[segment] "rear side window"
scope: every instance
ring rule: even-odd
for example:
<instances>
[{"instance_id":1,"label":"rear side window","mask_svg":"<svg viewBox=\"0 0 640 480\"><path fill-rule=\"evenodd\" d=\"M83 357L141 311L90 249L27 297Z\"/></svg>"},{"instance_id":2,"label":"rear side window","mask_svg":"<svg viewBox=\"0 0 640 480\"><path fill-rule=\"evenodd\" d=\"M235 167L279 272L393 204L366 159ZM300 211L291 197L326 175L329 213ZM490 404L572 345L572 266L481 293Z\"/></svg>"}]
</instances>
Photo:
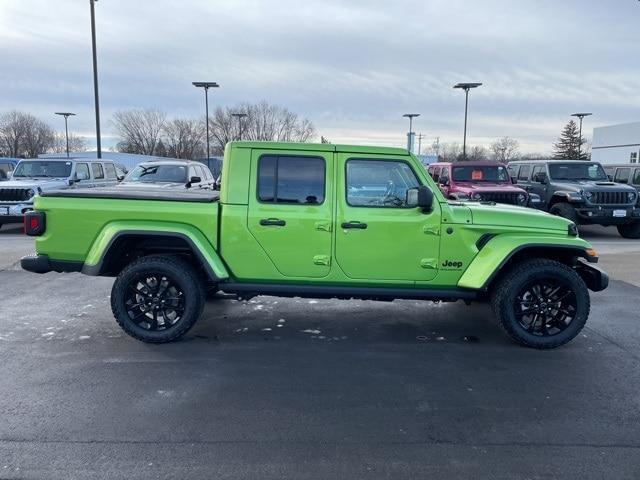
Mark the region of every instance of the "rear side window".
<instances>
[{"instance_id":1,"label":"rear side window","mask_svg":"<svg viewBox=\"0 0 640 480\"><path fill-rule=\"evenodd\" d=\"M94 178L95 179L104 179L104 171L101 163L92 163L91 166Z\"/></svg>"},{"instance_id":2,"label":"rear side window","mask_svg":"<svg viewBox=\"0 0 640 480\"><path fill-rule=\"evenodd\" d=\"M625 184L629 182L629 177L631 172L631 168L626 167L628 168L619 168L617 169L615 174L614 181L620 183L625 183Z\"/></svg>"},{"instance_id":3,"label":"rear side window","mask_svg":"<svg viewBox=\"0 0 640 480\"><path fill-rule=\"evenodd\" d=\"M7 178L9 173L13 170L13 165L10 163L0 163L0 179L5 179Z\"/></svg>"},{"instance_id":4,"label":"rear side window","mask_svg":"<svg viewBox=\"0 0 640 480\"><path fill-rule=\"evenodd\" d=\"M105 163L107 164L104 164L105 169L107 178L110 179L116 179L117 175L116 174L115 166L114 165L110 163Z\"/></svg>"},{"instance_id":5,"label":"rear side window","mask_svg":"<svg viewBox=\"0 0 640 480\"><path fill-rule=\"evenodd\" d=\"M348 205L359 207L376 207L399 208L406 207L406 194L407 190L418 187L420 183L409 165L402 161L359 160L347 160L346 169L346 196Z\"/></svg>"},{"instance_id":6,"label":"rear side window","mask_svg":"<svg viewBox=\"0 0 640 480\"><path fill-rule=\"evenodd\" d=\"M80 163L76 164L76 174L77 174L79 178L89 179L90 177L89 169L88 164L84 163Z\"/></svg>"},{"instance_id":7,"label":"rear side window","mask_svg":"<svg viewBox=\"0 0 640 480\"><path fill-rule=\"evenodd\" d=\"M531 170L531 166L529 165L521 165L518 175L518 180L526 180L530 177L529 176Z\"/></svg>"},{"instance_id":8,"label":"rear side window","mask_svg":"<svg viewBox=\"0 0 640 480\"><path fill-rule=\"evenodd\" d=\"M325 162L323 158L316 157L263 155L258 160L258 179L257 188L259 201L266 203L293 204L323 204L325 196Z\"/></svg>"},{"instance_id":9,"label":"rear side window","mask_svg":"<svg viewBox=\"0 0 640 480\"><path fill-rule=\"evenodd\" d=\"M431 175L435 182L438 182L441 170L441 167L435 167L432 169L432 173Z\"/></svg>"}]
</instances>

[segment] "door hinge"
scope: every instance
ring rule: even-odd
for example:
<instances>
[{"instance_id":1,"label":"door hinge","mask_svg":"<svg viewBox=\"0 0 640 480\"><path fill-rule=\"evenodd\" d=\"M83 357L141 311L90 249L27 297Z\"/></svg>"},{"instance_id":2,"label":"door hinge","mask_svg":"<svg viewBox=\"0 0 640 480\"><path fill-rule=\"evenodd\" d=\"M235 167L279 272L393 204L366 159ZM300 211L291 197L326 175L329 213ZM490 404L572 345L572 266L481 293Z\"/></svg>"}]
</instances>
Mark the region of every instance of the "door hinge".
<instances>
[{"instance_id":1,"label":"door hinge","mask_svg":"<svg viewBox=\"0 0 640 480\"><path fill-rule=\"evenodd\" d=\"M321 231L331 232L332 228L331 227L331 222L325 221L319 221L315 223L315 229Z\"/></svg>"},{"instance_id":2,"label":"door hinge","mask_svg":"<svg viewBox=\"0 0 640 480\"><path fill-rule=\"evenodd\" d=\"M437 269L437 259L429 258L424 258L420 260L420 266L425 269Z\"/></svg>"},{"instance_id":3,"label":"door hinge","mask_svg":"<svg viewBox=\"0 0 640 480\"><path fill-rule=\"evenodd\" d=\"M317 255L313 257L313 262L315 265L330 266L330 256L326 255Z\"/></svg>"},{"instance_id":4,"label":"door hinge","mask_svg":"<svg viewBox=\"0 0 640 480\"><path fill-rule=\"evenodd\" d=\"M423 226L423 233L431 235L440 235L440 227L438 226L434 226L427 225Z\"/></svg>"}]
</instances>

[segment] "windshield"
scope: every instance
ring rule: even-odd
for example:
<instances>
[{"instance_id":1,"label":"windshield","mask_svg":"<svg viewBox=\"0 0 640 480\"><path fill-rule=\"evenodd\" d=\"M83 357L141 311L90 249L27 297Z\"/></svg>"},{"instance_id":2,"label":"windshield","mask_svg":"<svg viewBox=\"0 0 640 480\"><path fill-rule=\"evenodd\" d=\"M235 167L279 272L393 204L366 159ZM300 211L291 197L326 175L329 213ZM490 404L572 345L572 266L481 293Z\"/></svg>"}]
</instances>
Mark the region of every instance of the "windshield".
<instances>
[{"instance_id":1,"label":"windshield","mask_svg":"<svg viewBox=\"0 0 640 480\"><path fill-rule=\"evenodd\" d=\"M155 165L149 166L139 165L132 170L126 177L124 181L127 182L154 183L187 183L187 170L185 166L177 165Z\"/></svg>"},{"instance_id":2,"label":"windshield","mask_svg":"<svg viewBox=\"0 0 640 480\"><path fill-rule=\"evenodd\" d=\"M509 182L509 177L506 168L498 165L494 166L454 166L452 170L452 176L454 181L459 182L469 181L478 182L492 182L496 183Z\"/></svg>"},{"instance_id":3,"label":"windshield","mask_svg":"<svg viewBox=\"0 0 640 480\"><path fill-rule=\"evenodd\" d=\"M561 163L559 164L549 164L549 169L550 177L554 180L581 180L604 181L609 180L601 165L597 163Z\"/></svg>"},{"instance_id":4,"label":"windshield","mask_svg":"<svg viewBox=\"0 0 640 480\"><path fill-rule=\"evenodd\" d=\"M72 162L52 161L22 161L17 165L12 178L25 177L34 177L65 178L70 176L72 168Z\"/></svg>"}]
</instances>

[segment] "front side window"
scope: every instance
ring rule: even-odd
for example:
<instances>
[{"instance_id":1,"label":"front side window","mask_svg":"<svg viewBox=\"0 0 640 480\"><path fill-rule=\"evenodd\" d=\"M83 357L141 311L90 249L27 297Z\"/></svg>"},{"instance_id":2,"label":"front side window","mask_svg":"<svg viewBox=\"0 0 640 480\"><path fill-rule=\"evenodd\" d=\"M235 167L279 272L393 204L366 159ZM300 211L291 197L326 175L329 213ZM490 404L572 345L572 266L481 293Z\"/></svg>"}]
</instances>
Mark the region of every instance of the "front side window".
<instances>
[{"instance_id":1,"label":"front side window","mask_svg":"<svg viewBox=\"0 0 640 480\"><path fill-rule=\"evenodd\" d=\"M640 185L640 168L636 168L634 173L633 180L633 185L637 185L636 186Z\"/></svg>"},{"instance_id":2,"label":"front side window","mask_svg":"<svg viewBox=\"0 0 640 480\"><path fill-rule=\"evenodd\" d=\"M30 177L59 178L66 178L70 176L72 168L72 162L52 161L21 161L18 165L13 175L14 178Z\"/></svg>"},{"instance_id":3,"label":"front side window","mask_svg":"<svg viewBox=\"0 0 640 480\"><path fill-rule=\"evenodd\" d=\"M518 176L518 180L526 181L529 177L530 172L531 170L531 166L529 165L521 165L520 170Z\"/></svg>"},{"instance_id":4,"label":"front side window","mask_svg":"<svg viewBox=\"0 0 640 480\"><path fill-rule=\"evenodd\" d=\"M518 175L519 167L518 165L509 165L508 167L508 171L511 178L511 179L516 180Z\"/></svg>"},{"instance_id":5,"label":"front side window","mask_svg":"<svg viewBox=\"0 0 640 480\"><path fill-rule=\"evenodd\" d=\"M92 163L91 166L94 178L95 179L103 179L104 177L104 171L101 163Z\"/></svg>"},{"instance_id":6,"label":"front side window","mask_svg":"<svg viewBox=\"0 0 640 480\"><path fill-rule=\"evenodd\" d=\"M496 165L497 166L453 166L452 173L453 180L457 182L485 182L500 183L509 181L508 173L505 167Z\"/></svg>"},{"instance_id":7,"label":"front side window","mask_svg":"<svg viewBox=\"0 0 640 480\"><path fill-rule=\"evenodd\" d=\"M577 180L600 181L606 181L609 179L601 165L597 163L579 163L575 162L573 163L554 163L549 165L549 169L550 177L554 180Z\"/></svg>"},{"instance_id":8,"label":"front side window","mask_svg":"<svg viewBox=\"0 0 640 480\"><path fill-rule=\"evenodd\" d=\"M540 165L537 165L533 167L531 179L532 177L532 181L537 182L541 179L539 178L541 173L544 173L544 166Z\"/></svg>"},{"instance_id":9,"label":"front side window","mask_svg":"<svg viewBox=\"0 0 640 480\"><path fill-rule=\"evenodd\" d=\"M615 174L614 181L620 183L628 183L631 170L630 168L618 168Z\"/></svg>"},{"instance_id":10,"label":"front side window","mask_svg":"<svg viewBox=\"0 0 640 480\"><path fill-rule=\"evenodd\" d=\"M258 167L257 191L259 201L267 203L311 205L318 205L324 203L325 193L325 162L323 158L317 157L293 156L264 155L259 158Z\"/></svg>"},{"instance_id":11,"label":"front side window","mask_svg":"<svg viewBox=\"0 0 640 480\"><path fill-rule=\"evenodd\" d=\"M346 190L347 202L350 206L367 207L385 207L398 208L407 207L406 200L407 190L419 187L420 183L412 169L407 163L400 161L360 160L348 160L346 166Z\"/></svg>"},{"instance_id":12,"label":"front side window","mask_svg":"<svg viewBox=\"0 0 640 480\"><path fill-rule=\"evenodd\" d=\"M90 179L90 177L89 168L87 163L77 163L76 166L76 173L79 179L82 179L86 180Z\"/></svg>"}]
</instances>

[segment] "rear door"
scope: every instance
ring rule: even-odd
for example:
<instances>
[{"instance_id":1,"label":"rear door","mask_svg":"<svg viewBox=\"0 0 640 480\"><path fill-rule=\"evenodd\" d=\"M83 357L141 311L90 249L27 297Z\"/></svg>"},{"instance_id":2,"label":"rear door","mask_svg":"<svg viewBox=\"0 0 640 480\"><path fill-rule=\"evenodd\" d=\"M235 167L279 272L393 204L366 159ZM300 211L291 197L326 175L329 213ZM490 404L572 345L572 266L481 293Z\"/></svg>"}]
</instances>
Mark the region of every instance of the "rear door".
<instances>
[{"instance_id":1,"label":"rear door","mask_svg":"<svg viewBox=\"0 0 640 480\"><path fill-rule=\"evenodd\" d=\"M329 274L332 259L333 167L334 155L332 151L314 151L270 150L254 149L252 153L251 168L250 197L247 222L250 231L281 274L287 277L321 278Z\"/></svg>"},{"instance_id":2,"label":"rear door","mask_svg":"<svg viewBox=\"0 0 640 480\"><path fill-rule=\"evenodd\" d=\"M339 152L337 160L338 182L336 228L336 262L349 278L367 280L394 281L398 283L407 283L432 280L437 275L440 240L441 211L439 202L434 199L433 210L429 213L423 213L420 208L405 206L406 191L424 183L424 178L404 159L386 155L369 155L363 156Z\"/></svg>"},{"instance_id":3,"label":"rear door","mask_svg":"<svg viewBox=\"0 0 640 480\"><path fill-rule=\"evenodd\" d=\"M114 186L117 182L117 174L114 163L105 163L103 164L106 178L106 182L105 183L109 186Z\"/></svg>"},{"instance_id":4,"label":"rear door","mask_svg":"<svg viewBox=\"0 0 640 480\"><path fill-rule=\"evenodd\" d=\"M96 187L100 187L105 185L105 176L104 169L102 164L98 162L92 162L91 164L92 176L93 178L91 186Z\"/></svg>"},{"instance_id":5,"label":"rear door","mask_svg":"<svg viewBox=\"0 0 640 480\"><path fill-rule=\"evenodd\" d=\"M544 201L546 197L546 184L535 181L536 175L540 173L544 173L548 177L546 174L546 164L541 164L539 165L534 165L532 169L531 175L531 179L526 190L531 193L537 194Z\"/></svg>"}]
</instances>

